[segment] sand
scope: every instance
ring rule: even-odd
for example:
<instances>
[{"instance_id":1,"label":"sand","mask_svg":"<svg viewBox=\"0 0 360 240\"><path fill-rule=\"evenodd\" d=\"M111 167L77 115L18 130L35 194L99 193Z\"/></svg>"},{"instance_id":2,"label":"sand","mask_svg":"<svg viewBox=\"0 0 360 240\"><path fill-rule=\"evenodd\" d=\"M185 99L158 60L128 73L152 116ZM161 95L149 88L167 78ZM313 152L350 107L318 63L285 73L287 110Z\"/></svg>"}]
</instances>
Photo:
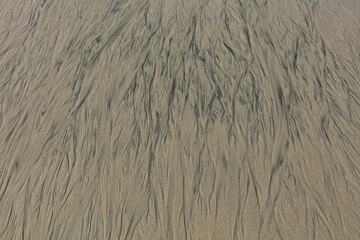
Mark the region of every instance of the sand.
<instances>
[{"instance_id":1,"label":"sand","mask_svg":"<svg viewBox=\"0 0 360 240\"><path fill-rule=\"evenodd\" d=\"M271 0L132 0L28 0L1 0L0 5L0 240L110 240L114 239L169 240L278 240L360 240L360 82L360 2L355 0Z\"/></svg>"}]
</instances>

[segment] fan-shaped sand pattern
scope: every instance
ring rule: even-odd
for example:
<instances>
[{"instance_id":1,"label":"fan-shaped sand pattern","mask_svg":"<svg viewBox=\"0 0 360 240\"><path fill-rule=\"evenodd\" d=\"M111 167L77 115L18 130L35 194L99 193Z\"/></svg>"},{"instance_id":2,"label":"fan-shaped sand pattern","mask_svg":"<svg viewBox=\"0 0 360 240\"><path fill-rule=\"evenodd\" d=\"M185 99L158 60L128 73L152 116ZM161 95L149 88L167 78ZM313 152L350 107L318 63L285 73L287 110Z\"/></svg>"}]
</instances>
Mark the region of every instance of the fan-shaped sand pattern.
<instances>
[{"instance_id":1,"label":"fan-shaped sand pattern","mask_svg":"<svg viewBox=\"0 0 360 240\"><path fill-rule=\"evenodd\" d=\"M276 0L146 0L87 0L1 0L0 5L0 239L9 240L76 240L80 239L109 240L116 239L193 240L262 239L307 240L323 239L360 240L360 41L358 5L350 0L338 3L333 0L314 1Z\"/></svg>"}]
</instances>

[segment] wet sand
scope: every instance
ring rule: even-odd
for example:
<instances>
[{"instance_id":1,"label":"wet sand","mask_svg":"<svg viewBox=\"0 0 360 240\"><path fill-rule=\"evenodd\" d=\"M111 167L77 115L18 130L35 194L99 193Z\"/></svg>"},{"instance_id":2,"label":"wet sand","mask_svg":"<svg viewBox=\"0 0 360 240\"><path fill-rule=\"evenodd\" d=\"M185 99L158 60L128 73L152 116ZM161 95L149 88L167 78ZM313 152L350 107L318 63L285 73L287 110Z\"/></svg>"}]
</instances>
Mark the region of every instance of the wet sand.
<instances>
[{"instance_id":1,"label":"wet sand","mask_svg":"<svg viewBox=\"0 0 360 240\"><path fill-rule=\"evenodd\" d=\"M310 0L304 1L286 0L152 0L147 1L133 0L58 0L1 0L0 5L0 239L9 240L79 240L146 239L153 240L236 240L323 240L360 240L360 93L360 4L354 0Z\"/></svg>"}]
</instances>

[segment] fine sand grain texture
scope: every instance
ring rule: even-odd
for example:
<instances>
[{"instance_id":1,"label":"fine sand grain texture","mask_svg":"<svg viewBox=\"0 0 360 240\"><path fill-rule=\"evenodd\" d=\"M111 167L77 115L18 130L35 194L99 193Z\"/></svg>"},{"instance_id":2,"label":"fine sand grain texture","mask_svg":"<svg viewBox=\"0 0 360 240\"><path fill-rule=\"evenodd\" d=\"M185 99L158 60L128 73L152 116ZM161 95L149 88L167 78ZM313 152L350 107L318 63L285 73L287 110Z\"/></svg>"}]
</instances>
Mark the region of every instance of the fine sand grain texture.
<instances>
[{"instance_id":1,"label":"fine sand grain texture","mask_svg":"<svg viewBox=\"0 0 360 240\"><path fill-rule=\"evenodd\" d=\"M360 1L353 0L89 0L0 0L0 240L268 240L360 240Z\"/></svg>"}]
</instances>

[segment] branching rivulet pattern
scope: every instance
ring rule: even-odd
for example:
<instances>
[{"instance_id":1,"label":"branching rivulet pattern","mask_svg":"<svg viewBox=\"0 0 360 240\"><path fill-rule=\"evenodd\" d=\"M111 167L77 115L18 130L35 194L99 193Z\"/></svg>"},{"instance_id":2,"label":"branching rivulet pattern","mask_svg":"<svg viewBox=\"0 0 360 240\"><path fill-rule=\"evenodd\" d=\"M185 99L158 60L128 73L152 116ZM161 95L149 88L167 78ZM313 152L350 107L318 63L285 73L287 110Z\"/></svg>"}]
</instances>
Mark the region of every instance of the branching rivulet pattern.
<instances>
[{"instance_id":1,"label":"branching rivulet pattern","mask_svg":"<svg viewBox=\"0 0 360 240\"><path fill-rule=\"evenodd\" d=\"M330 47L320 33L314 13L318 3L314 1L291 1L296 18L281 10L277 1L255 0L170 0L133 1L121 0L34 1L6 0L0 4L0 239L359 239L360 204L360 147L359 50L354 44L351 59L346 59Z\"/></svg>"}]
</instances>

